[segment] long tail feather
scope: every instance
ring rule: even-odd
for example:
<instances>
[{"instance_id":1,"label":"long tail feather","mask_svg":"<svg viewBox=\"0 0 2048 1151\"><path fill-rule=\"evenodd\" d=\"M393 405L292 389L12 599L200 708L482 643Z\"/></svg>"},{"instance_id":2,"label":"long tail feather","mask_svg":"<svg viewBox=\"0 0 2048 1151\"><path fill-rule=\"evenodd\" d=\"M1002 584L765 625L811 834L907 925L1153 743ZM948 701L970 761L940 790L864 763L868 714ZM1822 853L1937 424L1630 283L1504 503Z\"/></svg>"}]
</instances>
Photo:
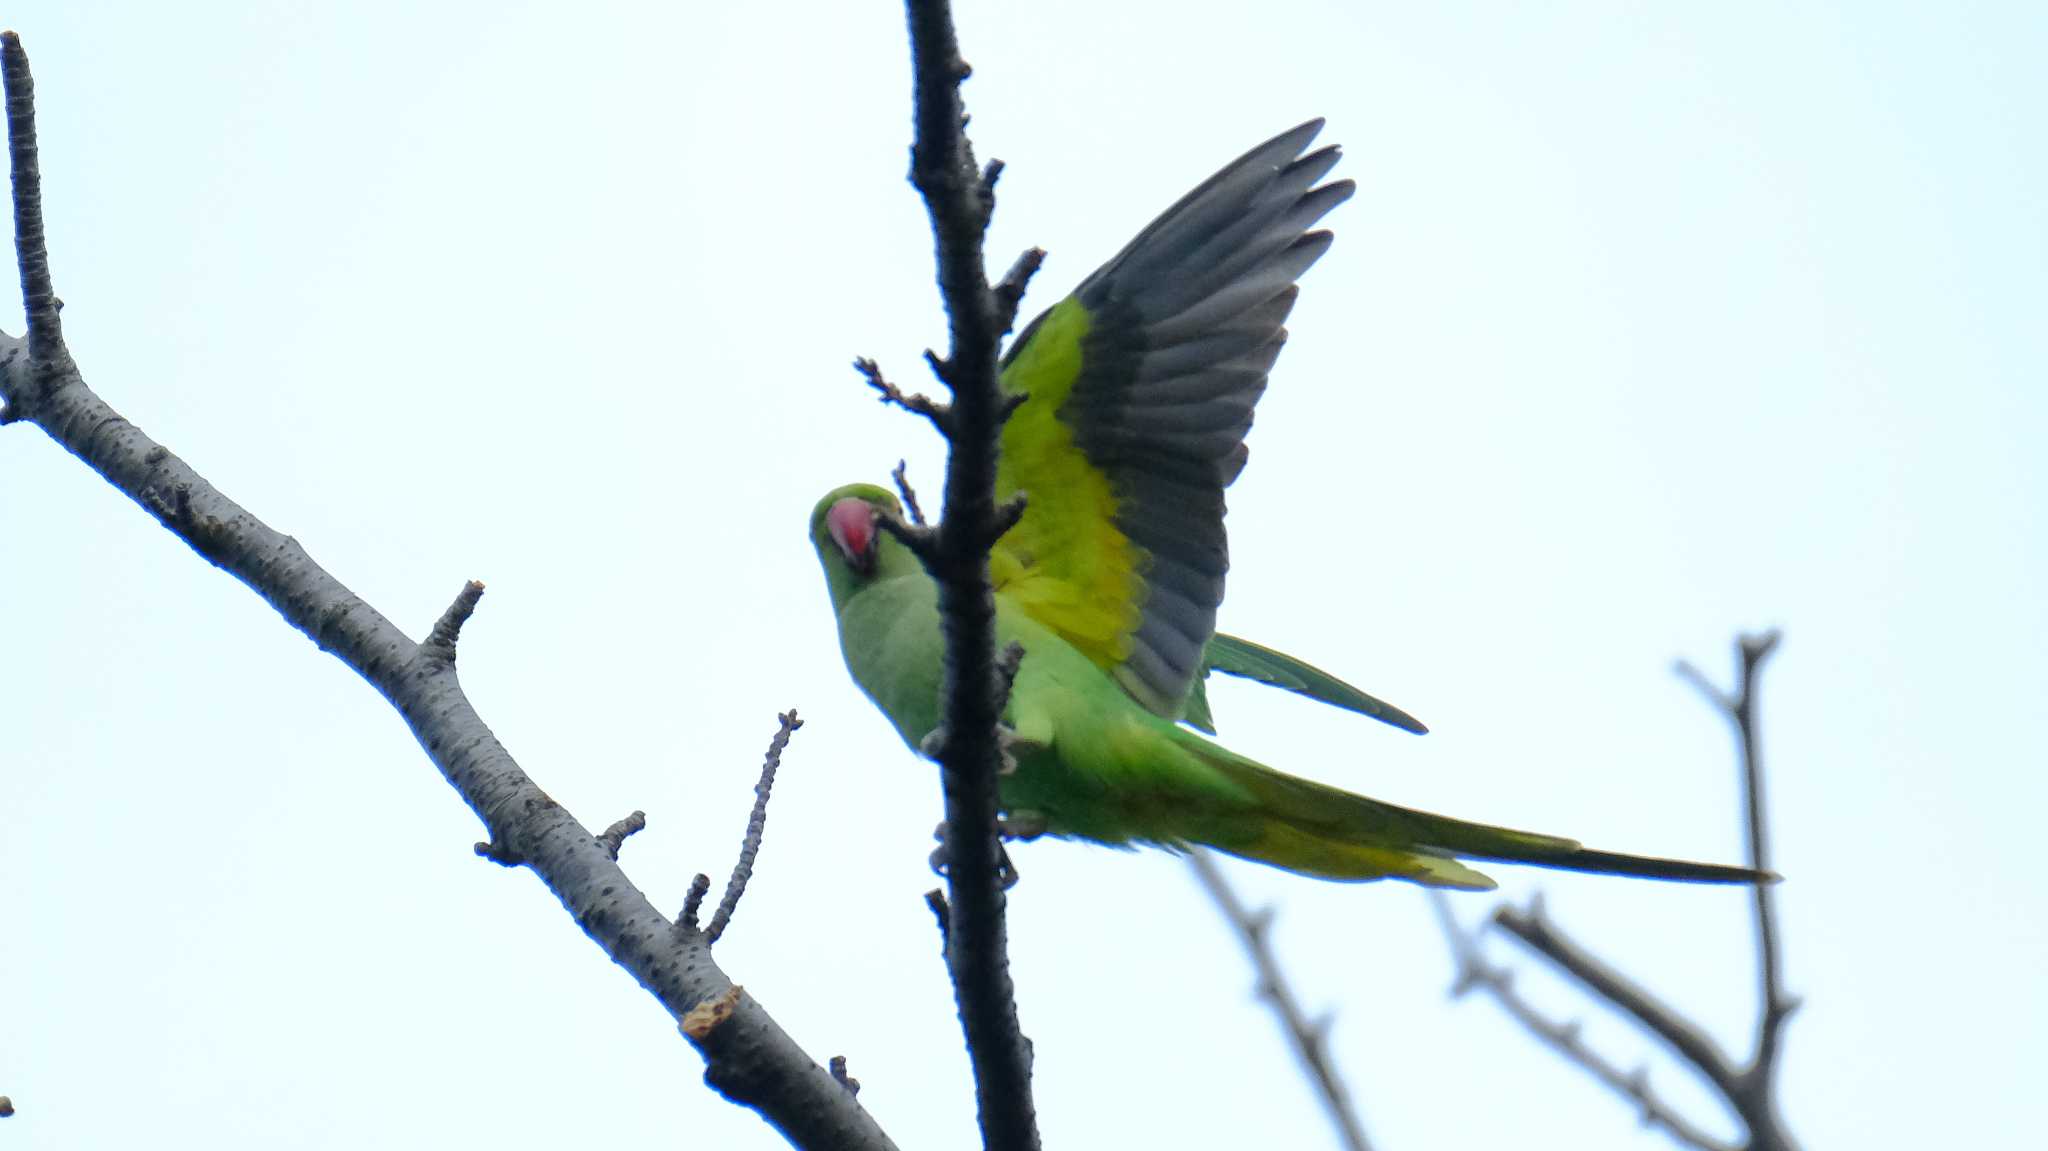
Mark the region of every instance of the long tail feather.
<instances>
[{"instance_id":1,"label":"long tail feather","mask_svg":"<svg viewBox=\"0 0 2048 1151\"><path fill-rule=\"evenodd\" d=\"M1339 880L1398 878L1431 886L1483 889L1494 886L1487 877L1456 862L1460 858L1521 864L1583 872L1688 882L1753 884L1777 881L1777 875L1748 868L1592 850L1571 839L1464 821L1389 804L1276 771L1189 734L1184 739L1205 749L1201 757L1257 798L1262 818L1256 828L1210 844L1226 852L1308 874Z\"/></svg>"}]
</instances>

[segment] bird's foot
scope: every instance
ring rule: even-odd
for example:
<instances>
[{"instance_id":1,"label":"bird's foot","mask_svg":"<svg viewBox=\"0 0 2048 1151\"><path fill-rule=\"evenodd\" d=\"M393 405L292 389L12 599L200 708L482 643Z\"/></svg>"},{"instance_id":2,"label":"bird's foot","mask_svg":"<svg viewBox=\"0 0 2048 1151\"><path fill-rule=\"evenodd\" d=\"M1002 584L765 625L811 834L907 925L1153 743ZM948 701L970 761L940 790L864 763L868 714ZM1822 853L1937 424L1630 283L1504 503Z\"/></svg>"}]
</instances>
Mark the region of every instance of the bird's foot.
<instances>
[{"instance_id":1,"label":"bird's foot","mask_svg":"<svg viewBox=\"0 0 2048 1151\"><path fill-rule=\"evenodd\" d=\"M996 728L999 759L998 776L1006 777L1016 773L1019 755L1035 755L1047 746L1043 742L1023 738L1009 723L999 723ZM919 742L918 748L921 755L936 762L943 754L948 732L947 727L941 726L934 729Z\"/></svg>"},{"instance_id":2,"label":"bird's foot","mask_svg":"<svg viewBox=\"0 0 2048 1151\"><path fill-rule=\"evenodd\" d=\"M1006 891L1015 886L1019 878L1019 873L1010 859L1000 836L1008 834L1005 821L998 819L999 837L996 842L997 852L997 875L1002 888ZM941 877L950 879L950 857L945 840L946 825L942 822L935 830L934 837L938 843L929 856L929 864L934 873ZM1034 835L1042 832L1042 828Z\"/></svg>"}]
</instances>

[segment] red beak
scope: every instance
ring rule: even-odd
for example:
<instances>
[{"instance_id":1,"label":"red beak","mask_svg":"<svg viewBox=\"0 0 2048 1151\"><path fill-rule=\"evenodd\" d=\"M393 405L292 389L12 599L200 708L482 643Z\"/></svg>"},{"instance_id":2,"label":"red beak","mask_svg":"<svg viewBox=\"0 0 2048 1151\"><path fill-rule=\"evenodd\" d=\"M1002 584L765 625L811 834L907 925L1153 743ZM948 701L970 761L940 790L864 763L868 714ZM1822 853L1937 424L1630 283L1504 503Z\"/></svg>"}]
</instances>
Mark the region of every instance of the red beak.
<instances>
[{"instance_id":1,"label":"red beak","mask_svg":"<svg viewBox=\"0 0 2048 1151\"><path fill-rule=\"evenodd\" d=\"M826 522L833 540L856 571L866 575L873 570L876 539L876 510L866 502L854 497L846 497L836 501L827 511Z\"/></svg>"}]
</instances>

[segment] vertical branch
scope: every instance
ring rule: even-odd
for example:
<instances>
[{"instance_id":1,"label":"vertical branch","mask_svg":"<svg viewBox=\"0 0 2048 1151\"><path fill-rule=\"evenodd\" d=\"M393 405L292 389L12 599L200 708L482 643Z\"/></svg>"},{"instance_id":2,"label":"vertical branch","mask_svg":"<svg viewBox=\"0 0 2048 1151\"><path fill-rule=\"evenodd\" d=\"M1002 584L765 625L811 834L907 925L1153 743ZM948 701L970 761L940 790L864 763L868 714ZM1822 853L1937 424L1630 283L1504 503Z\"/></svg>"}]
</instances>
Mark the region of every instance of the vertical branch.
<instances>
[{"instance_id":1,"label":"vertical branch","mask_svg":"<svg viewBox=\"0 0 2048 1151\"><path fill-rule=\"evenodd\" d=\"M1752 1132L1751 1147L1764 1151L1796 1147L1777 1110L1776 1067L1785 1023L1799 1003L1784 987L1776 921L1774 885L1760 884L1753 889L1752 904L1758 951L1759 1021L1753 1054L1729 1093L1731 1102ZM1737 638L1737 685L1732 697L1715 687L1696 667L1683 660L1676 665L1677 673L1701 691L1732 724L1739 744L1745 793L1747 848L1750 865L1759 870L1769 870L1769 845L1759 727L1757 685L1763 665L1783 637L1776 629Z\"/></svg>"},{"instance_id":2,"label":"vertical branch","mask_svg":"<svg viewBox=\"0 0 2048 1151\"><path fill-rule=\"evenodd\" d=\"M1349 1151L1372 1151L1350 1095L1327 1051L1328 1017L1312 1022L1302 1009L1270 945L1270 928L1274 916L1270 908L1254 912L1242 905L1209 850L1196 847L1187 856L1197 876L1227 921L1236 929L1257 971L1257 992L1270 1003L1304 1068L1328 1111L1342 1147Z\"/></svg>"},{"instance_id":3,"label":"vertical branch","mask_svg":"<svg viewBox=\"0 0 2048 1151\"><path fill-rule=\"evenodd\" d=\"M1015 518L997 507L994 493L999 434L1005 410L997 370L1004 309L988 283L982 251L999 164L979 172L964 132L965 118L959 87L970 72L960 55L948 0L907 0L914 75L915 130L910 177L926 202L935 240L938 279L950 323L950 353L930 360L953 396L944 428L950 440L942 519L927 562L938 585L946 648L942 733L936 749L946 798L943 848L948 864L950 923L946 956L975 1077L980 1125L985 1148L1030 1151L1039 1145L1030 1085L1030 1048L1018 1019L1008 966L1002 881L996 825L1000 755L997 728L1004 702L997 681L994 601L988 575L988 549Z\"/></svg>"},{"instance_id":4,"label":"vertical branch","mask_svg":"<svg viewBox=\"0 0 2048 1151\"><path fill-rule=\"evenodd\" d=\"M1769 853L1755 685L1763 664L1779 642L1781 633L1774 630L1758 636L1743 636L1739 642L1741 677L1734 715L1741 742L1746 795L1749 863L1756 870L1769 870ZM1759 884L1752 887L1754 916L1758 940L1760 995L1762 1014L1754 1063L1767 1063L1776 1057L1783 1023L1796 1006L1784 989L1775 915L1775 884Z\"/></svg>"},{"instance_id":5,"label":"vertical branch","mask_svg":"<svg viewBox=\"0 0 2048 1151\"><path fill-rule=\"evenodd\" d=\"M47 252L41 198L38 145L34 109L34 84L26 53L16 32L0 33L0 58L4 58L4 83L17 256L31 360L46 364L66 354L59 316L60 303L54 291Z\"/></svg>"}]
</instances>

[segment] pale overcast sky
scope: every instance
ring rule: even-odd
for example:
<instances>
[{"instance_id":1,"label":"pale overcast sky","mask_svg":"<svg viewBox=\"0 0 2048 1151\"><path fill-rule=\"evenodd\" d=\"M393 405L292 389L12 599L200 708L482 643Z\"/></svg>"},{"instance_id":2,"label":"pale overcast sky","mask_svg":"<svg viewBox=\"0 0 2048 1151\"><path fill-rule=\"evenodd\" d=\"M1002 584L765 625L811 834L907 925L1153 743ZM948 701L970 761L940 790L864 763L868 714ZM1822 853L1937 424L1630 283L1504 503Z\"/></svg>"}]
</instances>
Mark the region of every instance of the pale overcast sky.
<instances>
[{"instance_id":1,"label":"pale overcast sky","mask_svg":"<svg viewBox=\"0 0 2048 1151\"><path fill-rule=\"evenodd\" d=\"M1669 665L1688 656L1725 682L1737 630L1785 627L1764 702L1788 981L1808 1002L1788 1030L1782 1081L1790 1124L1809 1147L2009 1146L2048 1073L2048 943L2035 845L2048 792L2043 429L2048 429L2048 168L2041 137L2048 10L2036 5L1236 5L1044 0L963 5L976 143L1007 162L991 262L1036 242L1052 252L1027 309L1048 305L1196 180L1274 131L1320 114L1360 188L1305 286L1232 503L1233 572L1222 625L1323 662L1429 722L1423 739L1247 686L1215 692L1227 741L1271 763L1407 804L1662 854L1734 860L1742 849L1730 737ZM923 893L938 786L846 679L803 520L819 493L907 459L934 501L943 453L919 421L876 405L847 365L872 354L907 384L942 331L921 207L903 180L910 129L904 22L893 4L165 4L32 0L5 13L34 60L51 250L71 347L100 393L417 636L470 577L491 588L463 643L464 684L527 771L594 830L637 807L650 817L623 862L660 906L729 866L776 710L801 708L754 882L719 959L818 1058L846 1054L877 1118L905 1148L969 1145L973 1093ZM564 1141L765 1149L778 1137L701 1086L701 1060L530 875L476 861L477 824L375 693L25 424L0 430L0 1088L21 1110L0 1126L6 1148L552 1146ZM1227 932L1176 859L1045 841L1019 850L1012 953L1047 1146L1310 1147L1333 1143ZM1669 1146L1481 1000L1446 1001L1452 971L1421 892L1403 885L1338 886L1232 865L1247 898L1279 905L1278 941L1382 1150ZM1744 893L1496 868L1507 899L1542 894L1559 923L1742 1047L1755 1010ZM1524 962L1530 992L1723 1133L1733 1129L1662 1054Z\"/></svg>"}]
</instances>

